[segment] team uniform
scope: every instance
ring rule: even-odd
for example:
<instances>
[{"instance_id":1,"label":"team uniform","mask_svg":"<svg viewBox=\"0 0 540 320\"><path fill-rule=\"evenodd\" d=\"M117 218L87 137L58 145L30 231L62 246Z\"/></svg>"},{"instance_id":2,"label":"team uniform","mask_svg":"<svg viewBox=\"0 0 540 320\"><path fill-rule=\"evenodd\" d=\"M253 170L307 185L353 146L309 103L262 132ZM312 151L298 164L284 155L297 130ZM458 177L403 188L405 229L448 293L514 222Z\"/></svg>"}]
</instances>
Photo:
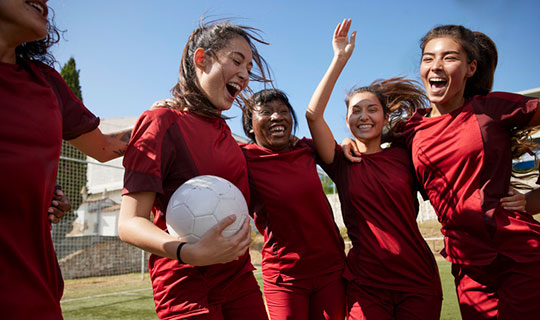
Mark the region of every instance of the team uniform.
<instances>
[{"instance_id":1,"label":"team uniform","mask_svg":"<svg viewBox=\"0 0 540 320\"><path fill-rule=\"evenodd\" d=\"M254 144L241 145L247 159L251 191L250 211L254 213L254 220L258 229L264 236L265 242L262 251L262 267L265 297L271 319L343 319L345 315L345 284L342 276L345 262L343 241L334 222L332 211L321 185L316 166L315 154L308 144L308 140L304 138L288 151L279 153Z\"/></svg>"},{"instance_id":2,"label":"team uniform","mask_svg":"<svg viewBox=\"0 0 540 320\"><path fill-rule=\"evenodd\" d=\"M348 319L439 319L442 302L442 293L438 271L433 255L421 235L416 222L417 210L415 185L411 170L410 159L406 150L396 147L392 147L373 154L363 154L361 163L352 163L347 161L340 146L337 145L333 164L322 166L336 184L339 194L344 221L353 246L347 256L347 265L344 276L349 282L347 288Z\"/></svg>"},{"instance_id":3,"label":"team uniform","mask_svg":"<svg viewBox=\"0 0 540 320\"><path fill-rule=\"evenodd\" d=\"M0 193L2 197L2 218L0 224L0 308L3 319L62 319L60 301L63 291L63 282L51 239L51 227L47 217L54 190L62 139L73 139L98 127L99 119L86 109L55 70L41 63L24 60L16 64L0 63L0 115L2 122L0 129Z\"/></svg>"},{"instance_id":4,"label":"team uniform","mask_svg":"<svg viewBox=\"0 0 540 320\"><path fill-rule=\"evenodd\" d=\"M233 138L229 128L223 119L200 116L187 111L178 111L167 108L149 110L141 115L133 131L131 140L124 158L125 173L123 194L138 192L156 192L156 198L152 211L154 215L154 224L166 231L166 210L170 197L179 186L191 178L201 175L214 175L227 179L241 190L246 200L250 201L246 162L242 152ZM267 319L266 313L261 293L252 271L249 252L233 262L202 267L181 264L175 260L154 255L150 255L149 266L153 288L156 311L160 319Z\"/></svg>"},{"instance_id":5,"label":"team uniform","mask_svg":"<svg viewBox=\"0 0 540 320\"><path fill-rule=\"evenodd\" d=\"M448 114L431 118L425 116L429 109L417 111L406 124L404 132L412 156L416 174L438 215L445 238L445 248L442 253L452 264L463 319L476 319L497 317L497 310L500 319L536 319L540 313L539 299L540 277L540 224L527 213L504 210L498 201L508 193L512 166L510 130L525 127L537 111L538 99L507 93L495 92L487 95L467 99L462 107Z\"/></svg>"}]
</instances>

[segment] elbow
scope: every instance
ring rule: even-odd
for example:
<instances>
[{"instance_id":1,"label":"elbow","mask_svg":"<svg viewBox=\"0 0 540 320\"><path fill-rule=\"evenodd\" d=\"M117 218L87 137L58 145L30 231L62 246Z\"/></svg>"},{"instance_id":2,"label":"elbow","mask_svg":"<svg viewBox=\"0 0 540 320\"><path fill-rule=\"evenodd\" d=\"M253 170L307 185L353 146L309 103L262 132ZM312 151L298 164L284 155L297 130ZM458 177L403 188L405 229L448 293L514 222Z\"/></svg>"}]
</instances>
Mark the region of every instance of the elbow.
<instances>
[{"instance_id":1,"label":"elbow","mask_svg":"<svg viewBox=\"0 0 540 320\"><path fill-rule=\"evenodd\" d=\"M312 122L316 120L317 117L316 116L313 112L313 111L308 108L308 109L305 114L306 119L308 122Z\"/></svg>"}]
</instances>

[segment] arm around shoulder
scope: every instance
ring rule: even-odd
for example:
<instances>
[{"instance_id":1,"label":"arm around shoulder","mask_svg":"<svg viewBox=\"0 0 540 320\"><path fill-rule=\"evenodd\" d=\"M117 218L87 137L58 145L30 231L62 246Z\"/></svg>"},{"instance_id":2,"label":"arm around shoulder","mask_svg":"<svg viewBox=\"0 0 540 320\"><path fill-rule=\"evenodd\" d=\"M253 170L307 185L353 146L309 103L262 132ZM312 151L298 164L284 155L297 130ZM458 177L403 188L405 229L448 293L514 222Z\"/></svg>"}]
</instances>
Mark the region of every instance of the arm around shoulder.
<instances>
[{"instance_id":1,"label":"arm around shoulder","mask_svg":"<svg viewBox=\"0 0 540 320\"><path fill-rule=\"evenodd\" d=\"M70 143L82 152L91 157L101 162L105 162L124 155L130 139L132 129L127 129L123 131L107 134L103 134L99 128L97 128L87 133L83 134L76 138L68 141Z\"/></svg>"}]
</instances>

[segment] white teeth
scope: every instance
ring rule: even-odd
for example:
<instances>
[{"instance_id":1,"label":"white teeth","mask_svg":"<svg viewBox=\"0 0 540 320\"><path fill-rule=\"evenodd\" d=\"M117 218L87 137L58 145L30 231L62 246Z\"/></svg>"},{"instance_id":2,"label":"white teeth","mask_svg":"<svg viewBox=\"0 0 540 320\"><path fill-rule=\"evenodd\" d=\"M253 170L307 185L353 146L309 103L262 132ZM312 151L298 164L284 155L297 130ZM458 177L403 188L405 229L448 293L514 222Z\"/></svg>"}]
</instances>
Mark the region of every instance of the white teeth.
<instances>
[{"instance_id":1,"label":"white teeth","mask_svg":"<svg viewBox=\"0 0 540 320\"><path fill-rule=\"evenodd\" d=\"M285 127L283 126L277 126L270 128L270 132L273 133L281 133L285 131Z\"/></svg>"},{"instance_id":2,"label":"white teeth","mask_svg":"<svg viewBox=\"0 0 540 320\"><path fill-rule=\"evenodd\" d=\"M39 4L34 2L27 2L27 4L28 4L34 8L36 8L43 16L44 12L44 8Z\"/></svg>"},{"instance_id":3,"label":"white teeth","mask_svg":"<svg viewBox=\"0 0 540 320\"><path fill-rule=\"evenodd\" d=\"M431 77L430 82L446 82L446 80L442 78L432 78Z\"/></svg>"},{"instance_id":4,"label":"white teeth","mask_svg":"<svg viewBox=\"0 0 540 320\"><path fill-rule=\"evenodd\" d=\"M234 88L238 91L242 90L241 89L241 88L238 84L232 83L228 83L228 85Z\"/></svg>"},{"instance_id":5,"label":"white teeth","mask_svg":"<svg viewBox=\"0 0 540 320\"><path fill-rule=\"evenodd\" d=\"M358 128L361 129L368 129L373 127L373 125L359 125Z\"/></svg>"}]
</instances>

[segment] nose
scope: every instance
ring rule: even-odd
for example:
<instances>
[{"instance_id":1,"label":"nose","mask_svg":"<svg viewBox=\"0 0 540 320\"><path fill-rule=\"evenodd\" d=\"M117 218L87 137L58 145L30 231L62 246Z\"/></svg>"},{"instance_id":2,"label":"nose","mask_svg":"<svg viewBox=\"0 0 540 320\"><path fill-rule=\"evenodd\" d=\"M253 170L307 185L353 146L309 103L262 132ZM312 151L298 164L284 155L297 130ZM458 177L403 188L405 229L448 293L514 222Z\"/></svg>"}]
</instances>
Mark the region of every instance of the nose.
<instances>
[{"instance_id":1,"label":"nose","mask_svg":"<svg viewBox=\"0 0 540 320\"><path fill-rule=\"evenodd\" d=\"M247 67L240 68L240 71L238 72L238 76L242 79L241 80L247 81L245 80L249 80L249 71Z\"/></svg>"},{"instance_id":2,"label":"nose","mask_svg":"<svg viewBox=\"0 0 540 320\"><path fill-rule=\"evenodd\" d=\"M277 111L273 112L272 113L270 119L274 121L279 120L282 118L282 115Z\"/></svg>"},{"instance_id":3,"label":"nose","mask_svg":"<svg viewBox=\"0 0 540 320\"><path fill-rule=\"evenodd\" d=\"M435 70L441 70L443 65L442 63L442 59L437 58L433 60L432 69Z\"/></svg>"},{"instance_id":4,"label":"nose","mask_svg":"<svg viewBox=\"0 0 540 320\"><path fill-rule=\"evenodd\" d=\"M368 114L367 112L362 110L363 111L361 111L359 116L360 120L364 121L368 120Z\"/></svg>"}]
</instances>

